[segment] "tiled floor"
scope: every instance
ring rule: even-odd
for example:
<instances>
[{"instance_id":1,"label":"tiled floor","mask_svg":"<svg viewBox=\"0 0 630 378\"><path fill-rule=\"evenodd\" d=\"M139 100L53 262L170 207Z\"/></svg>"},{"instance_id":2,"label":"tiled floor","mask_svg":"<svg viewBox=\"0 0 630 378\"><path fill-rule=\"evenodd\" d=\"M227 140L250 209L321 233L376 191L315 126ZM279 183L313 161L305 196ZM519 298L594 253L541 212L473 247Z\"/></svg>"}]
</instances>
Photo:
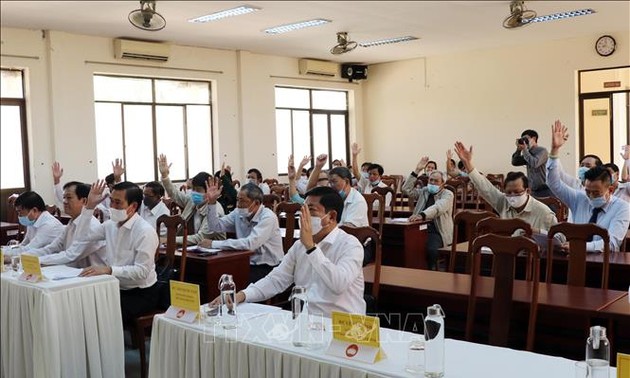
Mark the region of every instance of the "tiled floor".
<instances>
[{"instance_id":1,"label":"tiled floor","mask_svg":"<svg viewBox=\"0 0 630 378\"><path fill-rule=\"evenodd\" d=\"M127 343L125 346L125 378L141 378L140 367L139 349L132 349ZM150 344L150 339L147 339L146 343L147 363L148 363Z\"/></svg>"}]
</instances>

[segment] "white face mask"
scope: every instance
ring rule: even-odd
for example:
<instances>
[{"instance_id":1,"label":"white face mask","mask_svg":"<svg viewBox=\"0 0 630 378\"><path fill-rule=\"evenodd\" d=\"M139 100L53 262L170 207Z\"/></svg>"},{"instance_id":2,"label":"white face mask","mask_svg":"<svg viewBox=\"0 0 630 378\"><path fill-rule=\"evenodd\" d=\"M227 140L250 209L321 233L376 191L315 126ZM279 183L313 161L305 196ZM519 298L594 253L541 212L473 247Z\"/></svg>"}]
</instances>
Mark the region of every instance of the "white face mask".
<instances>
[{"instance_id":1,"label":"white face mask","mask_svg":"<svg viewBox=\"0 0 630 378\"><path fill-rule=\"evenodd\" d=\"M248 210L248 208L237 208L236 210L240 217L248 218L252 215L251 214Z\"/></svg>"},{"instance_id":2,"label":"white face mask","mask_svg":"<svg viewBox=\"0 0 630 378\"><path fill-rule=\"evenodd\" d=\"M110 219L115 222L122 222L126 220L127 218L127 209L118 209L110 208Z\"/></svg>"},{"instance_id":3,"label":"white face mask","mask_svg":"<svg viewBox=\"0 0 630 378\"><path fill-rule=\"evenodd\" d=\"M311 216L311 223L312 235L315 235L319 233L323 228L322 223L322 219L321 217Z\"/></svg>"},{"instance_id":4,"label":"white face mask","mask_svg":"<svg viewBox=\"0 0 630 378\"><path fill-rule=\"evenodd\" d=\"M522 195L518 196L510 197L506 197L507 200L511 208L519 208L525 204L527 200L528 196L527 193L523 193Z\"/></svg>"}]
</instances>

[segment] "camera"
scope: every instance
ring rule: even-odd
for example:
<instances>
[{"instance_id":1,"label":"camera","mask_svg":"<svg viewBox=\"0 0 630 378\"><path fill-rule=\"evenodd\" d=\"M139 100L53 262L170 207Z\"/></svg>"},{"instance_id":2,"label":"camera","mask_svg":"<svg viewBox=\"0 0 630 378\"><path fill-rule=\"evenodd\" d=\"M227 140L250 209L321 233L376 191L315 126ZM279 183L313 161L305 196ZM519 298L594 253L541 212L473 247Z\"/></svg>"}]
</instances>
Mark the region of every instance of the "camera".
<instances>
[{"instance_id":1,"label":"camera","mask_svg":"<svg viewBox=\"0 0 630 378\"><path fill-rule=\"evenodd\" d=\"M522 138L518 139L518 144L523 144L528 145L529 143L529 139L526 137L520 137Z\"/></svg>"}]
</instances>

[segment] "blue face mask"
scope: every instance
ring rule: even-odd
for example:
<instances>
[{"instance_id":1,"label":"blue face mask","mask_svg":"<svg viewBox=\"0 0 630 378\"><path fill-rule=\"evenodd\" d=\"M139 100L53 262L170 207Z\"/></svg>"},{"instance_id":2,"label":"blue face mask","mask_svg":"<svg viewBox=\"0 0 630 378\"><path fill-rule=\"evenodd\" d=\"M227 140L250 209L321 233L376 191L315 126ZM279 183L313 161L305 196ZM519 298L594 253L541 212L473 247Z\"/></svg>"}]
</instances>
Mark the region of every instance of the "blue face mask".
<instances>
[{"instance_id":1,"label":"blue face mask","mask_svg":"<svg viewBox=\"0 0 630 378\"><path fill-rule=\"evenodd\" d=\"M468 177L468 173L464 172L460 172L460 176L464 177Z\"/></svg>"},{"instance_id":2,"label":"blue face mask","mask_svg":"<svg viewBox=\"0 0 630 378\"><path fill-rule=\"evenodd\" d=\"M31 220L26 216L18 216L18 220L21 225L26 226L32 226L35 222L35 220Z\"/></svg>"},{"instance_id":3,"label":"blue face mask","mask_svg":"<svg viewBox=\"0 0 630 378\"><path fill-rule=\"evenodd\" d=\"M585 173L591 168L585 167L579 167L578 172L578 177L580 181L584 181L585 179Z\"/></svg>"},{"instance_id":4,"label":"blue face mask","mask_svg":"<svg viewBox=\"0 0 630 378\"><path fill-rule=\"evenodd\" d=\"M341 190L338 192L341 197L341 198L345 200L346 196L347 196L345 191L343 190Z\"/></svg>"},{"instance_id":5,"label":"blue face mask","mask_svg":"<svg viewBox=\"0 0 630 378\"><path fill-rule=\"evenodd\" d=\"M192 191L190 195L192 200L195 205L199 205L203 203L204 201L204 194L197 192Z\"/></svg>"},{"instance_id":6,"label":"blue face mask","mask_svg":"<svg viewBox=\"0 0 630 378\"><path fill-rule=\"evenodd\" d=\"M606 204L606 200L605 196L602 196L594 198L589 198L590 204L595 208L599 208L605 205Z\"/></svg>"},{"instance_id":7,"label":"blue face mask","mask_svg":"<svg viewBox=\"0 0 630 378\"><path fill-rule=\"evenodd\" d=\"M440 191L440 187L437 185L432 184L428 184L427 187L428 192L431 194L435 194L439 192Z\"/></svg>"},{"instance_id":8,"label":"blue face mask","mask_svg":"<svg viewBox=\"0 0 630 378\"><path fill-rule=\"evenodd\" d=\"M377 186L378 186L381 181L382 180L376 180L374 181L370 181L370 183L371 185L376 187Z\"/></svg>"}]
</instances>

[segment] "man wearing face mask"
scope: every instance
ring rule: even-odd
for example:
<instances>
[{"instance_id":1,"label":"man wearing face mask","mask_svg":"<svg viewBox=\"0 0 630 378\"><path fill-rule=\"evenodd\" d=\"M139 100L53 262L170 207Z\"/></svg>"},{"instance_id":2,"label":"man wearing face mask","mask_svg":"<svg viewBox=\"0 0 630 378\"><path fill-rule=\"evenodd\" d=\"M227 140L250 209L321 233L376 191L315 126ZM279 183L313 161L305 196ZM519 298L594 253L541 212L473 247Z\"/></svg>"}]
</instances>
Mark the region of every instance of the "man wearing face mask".
<instances>
[{"instance_id":1,"label":"man wearing face mask","mask_svg":"<svg viewBox=\"0 0 630 378\"><path fill-rule=\"evenodd\" d=\"M20 244L15 248L8 250L7 255L12 255L43 247L54 241L63 232L64 228L63 224L46 210L45 202L40 195L33 191L29 191L20 194L13 203L18 216L18 223L26 227L26 232L24 238Z\"/></svg>"},{"instance_id":2,"label":"man wearing face mask","mask_svg":"<svg viewBox=\"0 0 630 378\"><path fill-rule=\"evenodd\" d=\"M247 175L248 182L258 186L260 188L264 195L272 193L271 192L269 185L264 182L263 181L263 177L261 171L255 168L251 168L253 169L248 170Z\"/></svg>"},{"instance_id":3,"label":"man wearing face mask","mask_svg":"<svg viewBox=\"0 0 630 378\"><path fill-rule=\"evenodd\" d=\"M105 266L91 266L83 269L79 276L114 275L119 281L122 318L124 324L129 324L139 315L155 309L158 305L159 295L155 265L155 255L159 242L155 227L149 224L137 214L143 199L143 192L136 184L129 182L122 182L114 185L110 198L111 219L93 228L91 226L91 216L96 205L101 201L105 185L103 180L93 184L89 193L87 203L81 214L76 233L78 240L87 241L106 241Z\"/></svg>"},{"instance_id":4,"label":"man wearing face mask","mask_svg":"<svg viewBox=\"0 0 630 378\"><path fill-rule=\"evenodd\" d=\"M554 212L545 204L535 199L530 193L528 182L528 178L521 172L509 172L506 177L504 183L504 193L499 190L474 167L472 160L473 155L472 146L468 149L460 142L455 142L455 151L465 166L471 181L477 190L480 196L489 203L502 219L508 219L515 218L520 219L530 224L535 233L540 233L541 230L546 231L553 225L557 223L557 219Z\"/></svg>"},{"instance_id":5,"label":"man wearing face mask","mask_svg":"<svg viewBox=\"0 0 630 378\"><path fill-rule=\"evenodd\" d=\"M92 265L106 265L103 260L106 250L104 241L79 241L76 235L77 226L80 219L83 207L86 203L90 189L89 185L80 182L72 181L63 185L63 199L64 213L70 216L71 220L60 235L49 244L41 248L29 250L29 254L40 256L40 263L43 265L69 265L75 267L84 267ZM95 216L89 216L90 220L90 229L96 229L101 225Z\"/></svg>"},{"instance_id":6,"label":"man wearing face mask","mask_svg":"<svg viewBox=\"0 0 630 378\"><path fill-rule=\"evenodd\" d=\"M381 180L384 170L382 166L372 162L367 168L367 176L359 171L357 157L361 150L361 149L357 143L352 143L352 167L354 176L358 178L357 189L360 193L370 194L373 188L378 187L388 187ZM392 199L391 193L388 193L385 199L385 206L389 207ZM375 201L374 208L378 208L378 205Z\"/></svg>"},{"instance_id":7,"label":"man wearing face mask","mask_svg":"<svg viewBox=\"0 0 630 378\"><path fill-rule=\"evenodd\" d=\"M552 127L552 148L550 157L552 161L549 167L548 184L555 195L568 206L573 213L573 223L594 223L608 231L610 239L610 251L619 251L630 223L630 204L612 195L611 176L608 170L600 166L593 167L585 173L584 189L574 189L561 181L557 164L557 159L560 149L567 140L569 135L566 127L560 121L556 121ZM604 248L603 241L596 235L592 241L587 242L587 251L601 252ZM563 246L568 252L568 245Z\"/></svg>"},{"instance_id":8,"label":"man wearing face mask","mask_svg":"<svg viewBox=\"0 0 630 378\"><path fill-rule=\"evenodd\" d=\"M236 302L261 302L285 290L292 284L306 287L308 291L309 313L330 317L333 311L338 311L355 314L365 314L366 304L363 298L364 288L364 280L362 268L363 248L356 238L346 233L337 227L343 210L343 200L334 189L327 187L317 187L307 192L306 201L302 208L300 220L300 238L289 250L280 265L264 278L236 294Z\"/></svg>"},{"instance_id":9,"label":"man wearing face mask","mask_svg":"<svg viewBox=\"0 0 630 378\"><path fill-rule=\"evenodd\" d=\"M607 163L602 166L607 169L611 175L611 184L613 196L617 197L627 202L630 202L630 183L627 182L623 183L619 183L619 169L617 165L613 163Z\"/></svg>"},{"instance_id":10,"label":"man wearing face mask","mask_svg":"<svg viewBox=\"0 0 630 378\"><path fill-rule=\"evenodd\" d=\"M256 252L250 257L250 282L255 282L268 274L273 268L279 264L284 255L282 245L282 240L277 217L274 212L263 205L263 194L260 188L252 183L247 183L240 188L237 197L237 208L229 214L221 218L217 217L215 209L217 201L221 194L221 189L215 181L211 179L207 183L205 198L207 205L207 232L229 232L236 233L236 239L218 240L204 240L200 245L206 247L227 250L248 250Z\"/></svg>"},{"instance_id":11,"label":"man wearing face mask","mask_svg":"<svg viewBox=\"0 0 630 378\"><path fill-rule=\"evenodd\" d=\"M453 193L449 190L445 190L444 186L446 179L446 174L440 171L434 170L429 176L427 187L418 188L415 186L417 174L421 169L419 169L422 164L426 165L428 158L424 157L413 172L409 176L405 181L401 190L412 200L417 200L417 204L409 221L431 221L428 225L428 236L426 244L427 267L432 270L438 270L437 262L439 254L438 249L451 244L453 232L453 216L452 212L454 197Z\"/></svg>"},{"instance_id":12,"label":"man wearing face mask","mask_svg":"<svg viewBox=\"0 0 630 378\"><path fill-rule=\"evenodd\" d=\"M188 193L178 190L169 178L170 166L165 155L161 154L158 159L158 166L161 176L161 182L169 196L182 209L181 216L188 223L188 232L187 241L188 245L193 245L198 244L205 239L212 239L221 240L225 239L225 233L208 233L206 225L207 221L206 216L206 204L204 198L206 190L206 182L211 175L205 172L200 172L192 178L192 191ZM217 216L221 217L225 215L223 207L220 204L214 207ZM183 236L177 236L176 240L180 245L183 241Z\"/></svg>"},{"instance_id":13,"label":"man wearing face mask","mask_svg":"<svg viewBox=\"0 0 630 378\"><path fill-rule=\"evenodd\" d=\"M164 188L158 181L153 181L145 184L143 191L143 202L140 209L140 216L151 225L155 227L157 226L157 219L163 215L170 215L170 211L166 205L162 200L165 192ZM166 229L163 224L160 231L160 236L166 236Z\"/></svg>"},{"instance_id":14,"label":"man wearing face mask","mask_svg":"<svg viewBox=\"0 0 630 378\"><path fill-rule=\"evenodd\" d=\"M573 177L565 172L560 161L556 159L555 165L558 172L560 176L561 181L567 185L575 189L583 189L584 187L583 183L585 179L584 174L590 169L596 166L602 166L603 164L600 158L596 155L588 154L583 156L580 160L580 165L577 172L577 177ZM547 165L548 170L551 163L550 159Z\"/></svg>"}]
</instances>

